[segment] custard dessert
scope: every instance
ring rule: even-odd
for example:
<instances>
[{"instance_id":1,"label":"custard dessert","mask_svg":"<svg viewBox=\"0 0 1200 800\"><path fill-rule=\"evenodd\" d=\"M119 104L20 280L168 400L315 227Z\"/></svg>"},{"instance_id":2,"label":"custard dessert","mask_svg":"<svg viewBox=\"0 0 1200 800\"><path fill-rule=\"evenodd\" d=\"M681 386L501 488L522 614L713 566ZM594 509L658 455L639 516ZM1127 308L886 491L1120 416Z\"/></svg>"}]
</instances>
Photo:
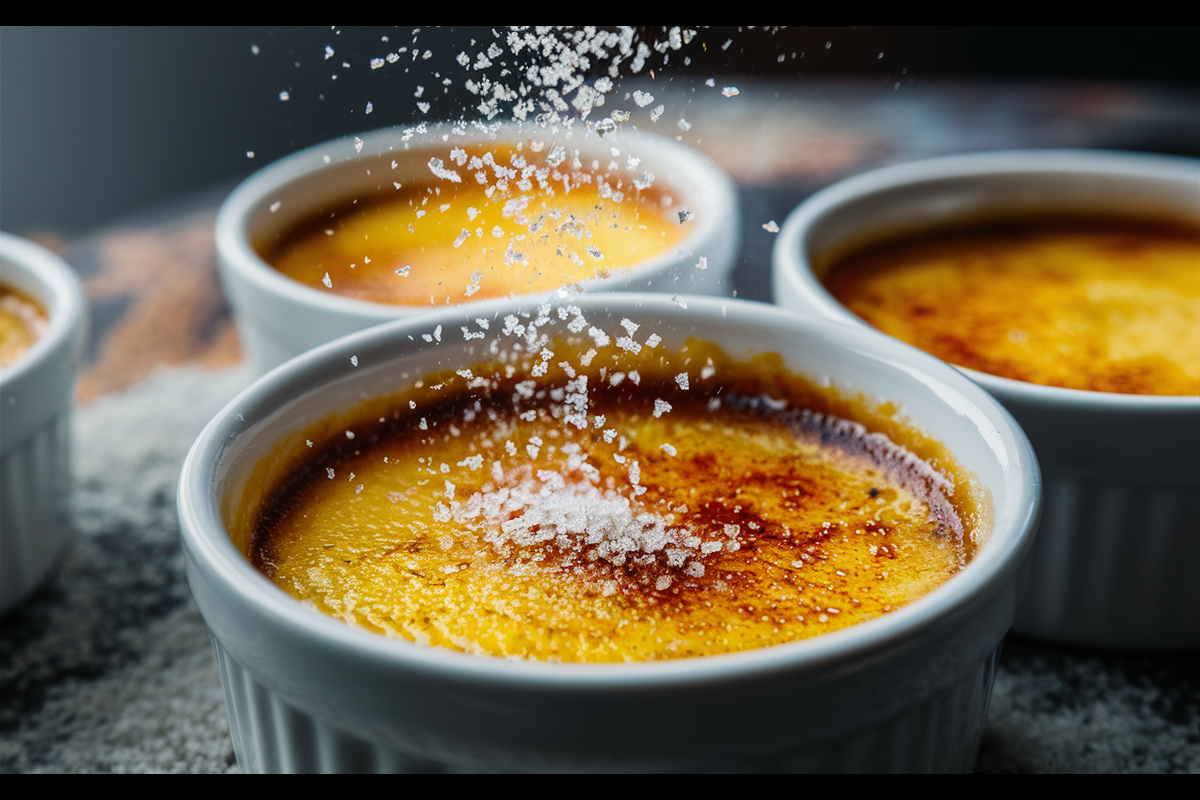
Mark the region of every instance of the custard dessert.
<instances>
[{"instance_id":1,"label":"custard dessert","mask_svg":"<svg viewBox=\"0 0 1200 800\"><path fill-rule=\"evenodd\" d=\"M875 327L951 363L998 376L1042 385L1112 393L1184 396L1200 394L1200 229L1162 223L1119 219L1065 218L1000 222L879 242L834 261L824 273L823 283L842 304Z\"/></svg>"},{"instance_id":2,"label":"custard dessert","mask_svg":"<svg viewBox=\"0 0 1200 800\"><path fill-rule=\"evenodd\" d=\"M0 285L0 367L7 368L16 363L33 345L44 332L49 321L45 312L36 302L22 293L8 287Z\"/></svg>"},{"instance_id":3,"label":"custard dessert","mask_svg":"<svg viewBox=\"0 0 1200 800\"><path fill-rule=\"evenodd\" d=\"M255 514L246 532L230 528L257 569L303 603L364 630L421 644L495 657L573 662L624 662L730 653L796 641L870 620L910 603L946 581L970 561L989 524L975 483L942 447L900 421L894 409L848 401L780 370L777 358L735 365L712 345L694 341L676 354L634 340L632 323L622 351L561 342L499 354L495 362L421 379L410 391L319 427ZM597 344L621 338L591 328Z\"/></svg>"},{"instance_id":4,"label":"custard dessert","mask_svg":"<svg viewBox=\"0 0 1200 800\"><path fill-rule=\"evenodd\" d=\"M653 185L653 176L636 177L623 173L615 162L584 164L561 148L536 153L530 148L495 147L449 148L445 159L432 158L425 181L407 186L383 176L379 194L326 209L288 231L259 255L280 272L316 289L374 302L422 306L440 305L543 291L632 267L674 246L684 235L681 219L665 210L671 201Z\"/></svg>"}]
</instances>

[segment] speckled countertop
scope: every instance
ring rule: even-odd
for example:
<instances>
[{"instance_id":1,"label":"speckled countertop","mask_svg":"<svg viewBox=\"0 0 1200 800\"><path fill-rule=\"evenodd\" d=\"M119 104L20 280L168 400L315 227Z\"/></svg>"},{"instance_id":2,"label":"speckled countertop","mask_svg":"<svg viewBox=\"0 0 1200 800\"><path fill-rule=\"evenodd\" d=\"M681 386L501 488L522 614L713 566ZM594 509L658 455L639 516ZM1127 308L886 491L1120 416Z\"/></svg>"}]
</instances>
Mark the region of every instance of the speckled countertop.
<instances>
[{"instance_id":1,"label":"speckled countertop","mask_svg":"<svg viewBox=\"0 0 1200 800\"><path fill-rule=\"evenodd\" d=\"M250 380L216 277L212 225L217 205L230 186L218 188L70 242L52 242L82 274L93 313L89 367L80 382L75 432L75 519L79 535L60 573L22 607L0 619L0 772L232 772L237 770L208 634L187 590L175 514L175 484L183 456L208 418ZM1033 85L939 84L893 92L869 82L815 82L746 85L735 104L699 93L688 102L689 143L711 154L736 179L742 192L744 246L735 280L738 297L769 301L770 219L780 222L804 196L836 179L877 165L942 153L1034 146L1098 147L1196 154L1200 140L1200 95L1112 84ZM1200 653L1095 652L1012 637L1004 645L977 772L1200 772Z\"/></svg>"}]
</instances>

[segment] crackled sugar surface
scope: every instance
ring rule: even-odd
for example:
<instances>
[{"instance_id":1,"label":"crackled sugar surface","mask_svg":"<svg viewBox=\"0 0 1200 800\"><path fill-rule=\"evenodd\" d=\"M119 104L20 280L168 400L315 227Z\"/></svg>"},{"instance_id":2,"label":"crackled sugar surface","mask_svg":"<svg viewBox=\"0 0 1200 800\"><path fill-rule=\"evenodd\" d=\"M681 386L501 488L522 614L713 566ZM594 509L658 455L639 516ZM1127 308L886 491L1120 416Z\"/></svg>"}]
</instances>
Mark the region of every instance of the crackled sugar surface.
<instances>
[{"instance_id":1,"label":"crackled sugar surface","mask_svg":"<svg viewBox=\"0 0 1200 800\"><path fill-rule=\"evenodd\" d=\"M449 148L449 160L432 159L427 182L409 185L385 182L380 190L301 224L263 255L282 273L314 288L359 299L407 305L435 305L549 290L570 283L634 267L674 245L685 235L680 222L667 214L672 199L629 170L639 159L614 147L610 160L581 162L577 151L534 141L519 150L506 147Z\"/></svg>"},{"instance_id":2,"label":"crackled sugar surface","mask_svg":"<svg viewBox=\"0 0 1200 800\"><path fill-rule=\"evenodd\" d=\"M879 616L928 592L964 566L973 549L957 512L937 486L944 478L911 454L859 425L762 398L715 397L711 369L690 377L610 376L587 391L587 375L576 375L563 386L512 377L512 395L499 391L485 403L466 393L428 410L418 410L316 459L263 516L253 560L260 569L296 597L357 627L429 645L494 656L571 661L648 660L741 651L806 638Z\"/></svg>"},{"instance_id":3,"label":"crackled sugar surface","mask_svg":"<svg viewBox=\"0 0 1200 800\"><path fill-rule=\"evenodd\" d=\"M1161 224L1098 219L1052 220L1008 223L930 234L902 241L879 244L836 263L825 280L834 296L876 327L955 364L1001 376L1044 385L1104 392L1158 395L1200 395L1200 230Z\"/></svg>"}]
</instances>

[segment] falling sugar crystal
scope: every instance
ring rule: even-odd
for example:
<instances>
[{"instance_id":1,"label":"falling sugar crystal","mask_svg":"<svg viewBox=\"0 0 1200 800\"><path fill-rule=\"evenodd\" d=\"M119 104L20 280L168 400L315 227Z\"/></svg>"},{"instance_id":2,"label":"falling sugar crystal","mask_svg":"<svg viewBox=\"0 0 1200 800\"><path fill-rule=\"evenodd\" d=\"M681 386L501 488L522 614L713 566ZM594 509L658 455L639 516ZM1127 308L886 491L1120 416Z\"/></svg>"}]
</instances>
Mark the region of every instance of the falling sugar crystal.
<instances>
[{"instance_id":1,"label":"falling sugar crystal","mask_svg":"<svg viewBox=\"0 0 1200 800\"><path fill-rule=\"evenodd\" d=\"M770 220L769 222L762 225L762 228L766 231L772 233L778 233L780 229L778 225L774 220Z\"/></svg>"},{"instance_id":2,"label":"falling sugar crystal","mask_svg":"<svg viewBox=\"0 0 1200 800\"><path fill-rule=\"evenodd\" d=\"M281 201L276 201L271 204L269 208L270 212L274 213L278 211L281 206Z\"/></svg>"},{"instance_id":3,"label":"falling sugar crystal","mask_svg":"<svg viewBox=\"0 0 1200 800\"><path fill-rule=\"evenodd\" d=\"M279 93L279 97L280 101L287 101L290 97L289 92L285 90Z\"/></svg>"},{"instance_id":4,"label":"falling sugar crystal","mask_svg":"<svg viewBox=\"0 0 1200 800\"><path fill-rule=\"evenodd\" d=\"M405 266L395 270L395 274L402 277L406 277L409 273L411 269L411 266Z\"/></svg>"},{"instance_id":5,"label":"falling sugar crystal","mask_svg":"<svg viewBox=\"0 0 1200 800\"><path fill-rule=\"evenodd\" d=\"M327 271L322 279L322 283L328 288L332 288L332 281Z\"/></svg>"},{"instance_id":6,"label":"falling sugar crystal","mask_svg":"<svg viewBox=\"0 0 1200 800\"><path fill-rule=\"evenodd\" d=\"M246 154L247 158L254 158L254 151L247 151Z\"/></svg>"},{"instance_id":7,"label":"falling sugar crystal","mask_svg":"<svg viewBox=\"0 0 1200 800\"><path fill-rule=\"evenodd\" d=\"M370 61L370 68L373 70L381 68L386 64L383 58L372 58Z\"/></svg>"},{"instance_id":8,"label":"falling sugar crystal","mask_svg":"<svg viewBox=\"0 0 1200 800\"><path fill-rule=\"evenodd\" d=\"M706 270L708 266L707 258L704 256L700 256L695 268L701 270Z\"/></svg>"},{"instance_id":9,"label":"falling sugar crystal","mask_svg":"<svg viewBox=\"0 0 1200 800\"><path fill-rule=\"evenodd\" d=\"M356 153L361 153L364 144L362 139L356 136L354 139L354 144Z\"/></svg>"},{"instance_id":10,"label":"falling sugar crystal","mask_svg":"<svg viewBox=\"0 0 1200 800\"><path fill-rule=\"evenodd\" d=\"M373 105L369 100L366 105L365 112L367 114L371 114L373 110Z\"/></svg>"},{"instance_id":11,"label":"falling sugar crystal","mask_svg":"<svg viewBox=\"0 0 1200 800\"><path fill-rule=\"evenodd\" d=\"M358 359L357 355L352 355L350 358L351 365L357 367L358 365Z\"/></svg>"},{"instance_id":12,"label":"falling sugar crystal","mask_svg":"<svg viewBox=\"0 0 1200 800\"><path fill-rule=\"evenodd\" d=\"M325 60L327 60L334 56L334 51L332 47L327 45L324 49Z\"/></svg>"},{"instance_id":13,"label":"falling sugar crystal","mask_svg":"<svg viewBox=\"0 0 1200 800\"><path fill-rule=\"evenodd\" d=\"M721 94L725 97L731 97L740 94L739 88L732 86L727 86L722 89Z\"/></svg>"},{"instance_id":14,"label":"falling sugar crystal","mask_svg":"<svg viewBox=\"0 0 1200 800\"><path fill-rule=\"evenodd\" d=\"M689 221L695 218L695 214L693 211L685 209L678 212L679 220L681 224Z\"/></svg>"}]
</instances>

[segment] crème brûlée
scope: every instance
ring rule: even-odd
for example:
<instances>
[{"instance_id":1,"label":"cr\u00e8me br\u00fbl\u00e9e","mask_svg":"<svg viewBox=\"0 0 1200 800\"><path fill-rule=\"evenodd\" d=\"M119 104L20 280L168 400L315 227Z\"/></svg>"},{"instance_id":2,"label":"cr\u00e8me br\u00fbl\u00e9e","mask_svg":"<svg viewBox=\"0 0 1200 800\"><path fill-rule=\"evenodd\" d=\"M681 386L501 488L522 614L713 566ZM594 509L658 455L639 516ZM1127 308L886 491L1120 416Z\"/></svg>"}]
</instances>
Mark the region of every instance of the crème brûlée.
<instances>
[{"instance_id":1,"label":"cr\u00e8me br\u00fbl\u00e9e","mask_svg":"<svg viewBox=\"0 0 1200 800\"><path fill-rule=\"evenodd\" d=\"M433 159L424 181L405 185L384 175L374 196L343 201L319 212L260 249L260 256L281 273L319 290L375 302L427 306L544 291L632 267L676 245L686 233L678 214L667 211L672 199L655 185L652 176L626 175L616 163L585 165L565 153L499 146L448 149L446 159Z\"/></svg>"},{"instance_id":2,"label":"cr\u00e8me br\u00fbl\u00e9e","mask_svg":"<svg viewBox=\"0 0 1200 800\"><path fill-rule=\"evenodd\" d=\"M44 332L49 322L46 312L35 301L18 291L5 286L0 286L0 367L9 367L16 363L33 345Z\"/></svg>"},{"instance_id":3,"label":"cr\u00e8me br\u00fbl\u00e9e","mask_svg":"<svg viewBox=\"0 0 1200 800\"><path fill-rule=\"evenodd\" d=\"M556 344L541 365L526 356L423 379L409 393L325 424L308 453L282 480L234 538L261 572L301 601L358 628L422 644L499 657L575 662L623 662L729 653L796 641L879 617L933 590L968 564L990 523L983 494L943 447L902 422L890 407L843 401L834 393L782 372L777 360L733 365L713 346L693 341L682 353L643 359L638 369L600 367L601 358L561 359L568 348Z\"/></svg>"},{"instance_id":4,"label":"cr\u00e8me br\u00fbl\u00e9e","mask_svg":"<svg viewBox=\"0 0 1200 800\"><path fill-rule=\"evenodd\" d=\"M1043 385L1113 393L1186 396L1200 394L1200 229L1159 222L1100 218L1054 218L997 222L879 242L835 260L824 273L823 282L839 301L873 326L954 364L999 376Z\"/></svg>"}]
</instances>

